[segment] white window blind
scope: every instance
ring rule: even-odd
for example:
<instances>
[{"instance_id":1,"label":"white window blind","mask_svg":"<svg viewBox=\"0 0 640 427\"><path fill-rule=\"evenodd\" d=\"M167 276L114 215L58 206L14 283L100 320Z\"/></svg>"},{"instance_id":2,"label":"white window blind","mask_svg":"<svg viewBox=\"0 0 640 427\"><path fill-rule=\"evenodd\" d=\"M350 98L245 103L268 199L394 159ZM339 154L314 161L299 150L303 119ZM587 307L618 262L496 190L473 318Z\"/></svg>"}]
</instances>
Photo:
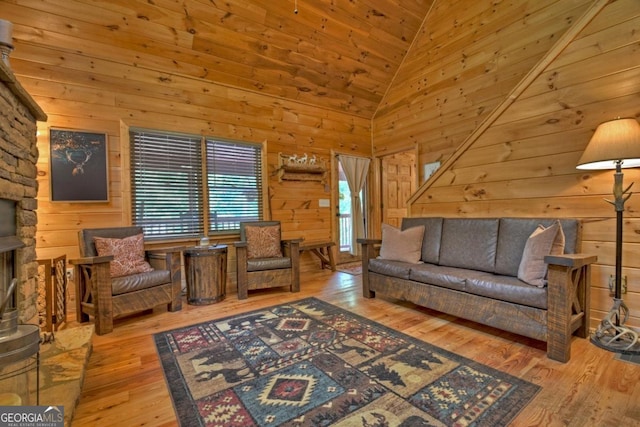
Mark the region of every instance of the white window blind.
<instances>
[{"instance_id":1,"label":"white window blind","mask_svg":"<svg viewBox=\"0 0 640 427\"><path fill-rule=\"evenodd\" d=\"M206 142L207 164L207 181L209 208L209 232L214 233L229 230L238 230L240 222L245 221L260 220L263 216L261 151L262 147L258 145L217 140L208 138Z\"/></svg>"},{"instance_id":2,"label":"white window blind","mask_svg":"<svg viewBox=\"0 0 640 427\"><path fill-rule=\"evenodd\" d=\"M131 164L132 223L144 227L145 238L157 238L198 237L204 235L206 217L208 219L207 229L208 235L239 230L240 221L263 220L262 175L262 145L251 144L190 135L136 129L130 131ZM203 159L203 142L205 146Z\"/></svg>"},{"instance_id":3,"label":"white window blind","mask_svg":"<svg viewBox=\"0 0 640 427\"><path fill-rule=\"evenodd\" d=\"M131 167L132 223L144 227L145 237L160 237L164 238L181 237L197 237L203 235L203 210L201 137L195 136L183 135L149 131L132 131L130 136L131 146Z\"/></svg>"}]
</instances>

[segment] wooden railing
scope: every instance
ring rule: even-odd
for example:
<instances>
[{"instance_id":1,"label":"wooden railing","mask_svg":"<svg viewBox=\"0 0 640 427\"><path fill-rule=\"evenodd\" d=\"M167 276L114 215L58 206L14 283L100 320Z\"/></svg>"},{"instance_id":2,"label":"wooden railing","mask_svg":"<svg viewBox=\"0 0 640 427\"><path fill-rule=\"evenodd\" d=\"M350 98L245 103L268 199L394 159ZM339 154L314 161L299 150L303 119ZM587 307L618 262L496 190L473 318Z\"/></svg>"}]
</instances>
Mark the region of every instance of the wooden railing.
<instances>
[{"instance_id":1,"label":"wooden railing","mask_svg":"<svg viewBox=\"0 0 640 427\"><path fill-rule=\"evenodd\" d=\"M340 241L339 250L342 252L347 251L351 248L352 232L352 227L351 214L339 214L339 231Z\"/></svg>"}]
</instances>

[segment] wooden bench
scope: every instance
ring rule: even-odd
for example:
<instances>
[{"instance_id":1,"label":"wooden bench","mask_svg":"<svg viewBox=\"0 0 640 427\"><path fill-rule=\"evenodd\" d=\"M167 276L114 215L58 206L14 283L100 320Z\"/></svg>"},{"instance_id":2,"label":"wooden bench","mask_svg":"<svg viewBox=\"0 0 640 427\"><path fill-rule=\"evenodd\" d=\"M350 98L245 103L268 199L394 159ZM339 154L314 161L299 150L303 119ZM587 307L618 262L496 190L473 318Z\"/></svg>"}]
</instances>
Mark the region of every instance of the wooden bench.
<instances>
[{"instance_id":1,"label":"wooden bench","mask_svg":"<svg viewBox=\"0 0 640 427\"><path fill-rule=\"evenodd\" d=\"M321 260L321 269L327 267L331 269L331 271L336 271L336 266L332 247L335 246L335 242L326 241L322 242L302 242L299 247L300 253L305 251L309 251Z\"/></svg>"}]
</instances>

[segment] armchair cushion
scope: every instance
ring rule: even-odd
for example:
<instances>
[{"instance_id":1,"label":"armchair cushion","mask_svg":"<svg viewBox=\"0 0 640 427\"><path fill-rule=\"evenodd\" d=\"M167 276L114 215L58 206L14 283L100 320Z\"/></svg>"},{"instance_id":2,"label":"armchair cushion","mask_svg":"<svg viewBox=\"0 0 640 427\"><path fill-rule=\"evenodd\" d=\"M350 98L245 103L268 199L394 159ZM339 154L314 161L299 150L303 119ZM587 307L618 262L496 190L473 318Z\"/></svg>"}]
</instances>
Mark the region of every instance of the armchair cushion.
<instances>
[{"instance_id":1,"label":"armchair cushion","mask_svg":"<svg viewBox=\"0 0 640 427\"><path fill-rule=\"evenodd\" d=\"M136 235L120 239L94 236L94 243L99 256L108 255L113 255L114 257L110 264L110 274L112 278L147 272L154 270L145 259L143 234Z\"/></svg>"},{"instance_id":2,"label":"armchair cushion","mask_svg":"<svg viewBox=\"0 0 640 427\"><path fill-rule=\"evenodd\" d=\"M281 235L280 224L275 225L270 225L266 226L262 225L259 226L245 225L245 233L247 245L247 259L283 257L281 245Z\"/></svg>"},{"instance_id":3,"label":"armchair cushion","mask_svg":"<svg viewBox=\"0 0 640 427\"><path fill-rule=\"evenodd\" d=\"M258 271L278 269L287 269L291 268L291 258L277 257L273 257L269 258L259 258L247 260L247 271Z\"/></svg>"},{"instance_id":4,"label":"armchair cushion","mask_svg":"<svg viewBox=\"0 0 640 427\"><path fill-rule=\"evenodd\" d=\"M112 294L114 295L118 295L149 288L171 282L171 274L169 270L152 270L152 271L140 273L114 278L111 280Z\"/></svg>"}]
</instances>

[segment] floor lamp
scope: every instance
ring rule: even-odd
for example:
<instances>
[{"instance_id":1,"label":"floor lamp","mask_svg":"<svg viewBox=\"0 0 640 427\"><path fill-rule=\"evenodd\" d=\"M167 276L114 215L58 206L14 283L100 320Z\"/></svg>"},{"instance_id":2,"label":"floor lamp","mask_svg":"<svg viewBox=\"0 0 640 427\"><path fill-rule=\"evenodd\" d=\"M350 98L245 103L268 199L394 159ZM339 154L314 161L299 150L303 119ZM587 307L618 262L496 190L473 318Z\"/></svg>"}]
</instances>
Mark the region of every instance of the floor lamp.
<instances>
[{"instance_id":1,"label":"floor lamp","mask_svg":"<svg viewBox=\"0 0 640 427\"><path fill-rule=\"evenodd\" d=\"M640 125L634 118L625 118L610 121L600 124L597 128L578 163L577 168L601 170L606 169L615 169L613 193L615 200L605 200L616 208L616 241L614 291L614 300L613 307L601 322L596 331L591 337L591 341L598 346L611 351L629 354L640 354L640 345L637 331L624 325L629 315L629 310L622 298L622 235L624 204L632 196L630 190L633 183L623 190L623 177L622 168L640 167Z\"/></svg>"}]
</instances>

